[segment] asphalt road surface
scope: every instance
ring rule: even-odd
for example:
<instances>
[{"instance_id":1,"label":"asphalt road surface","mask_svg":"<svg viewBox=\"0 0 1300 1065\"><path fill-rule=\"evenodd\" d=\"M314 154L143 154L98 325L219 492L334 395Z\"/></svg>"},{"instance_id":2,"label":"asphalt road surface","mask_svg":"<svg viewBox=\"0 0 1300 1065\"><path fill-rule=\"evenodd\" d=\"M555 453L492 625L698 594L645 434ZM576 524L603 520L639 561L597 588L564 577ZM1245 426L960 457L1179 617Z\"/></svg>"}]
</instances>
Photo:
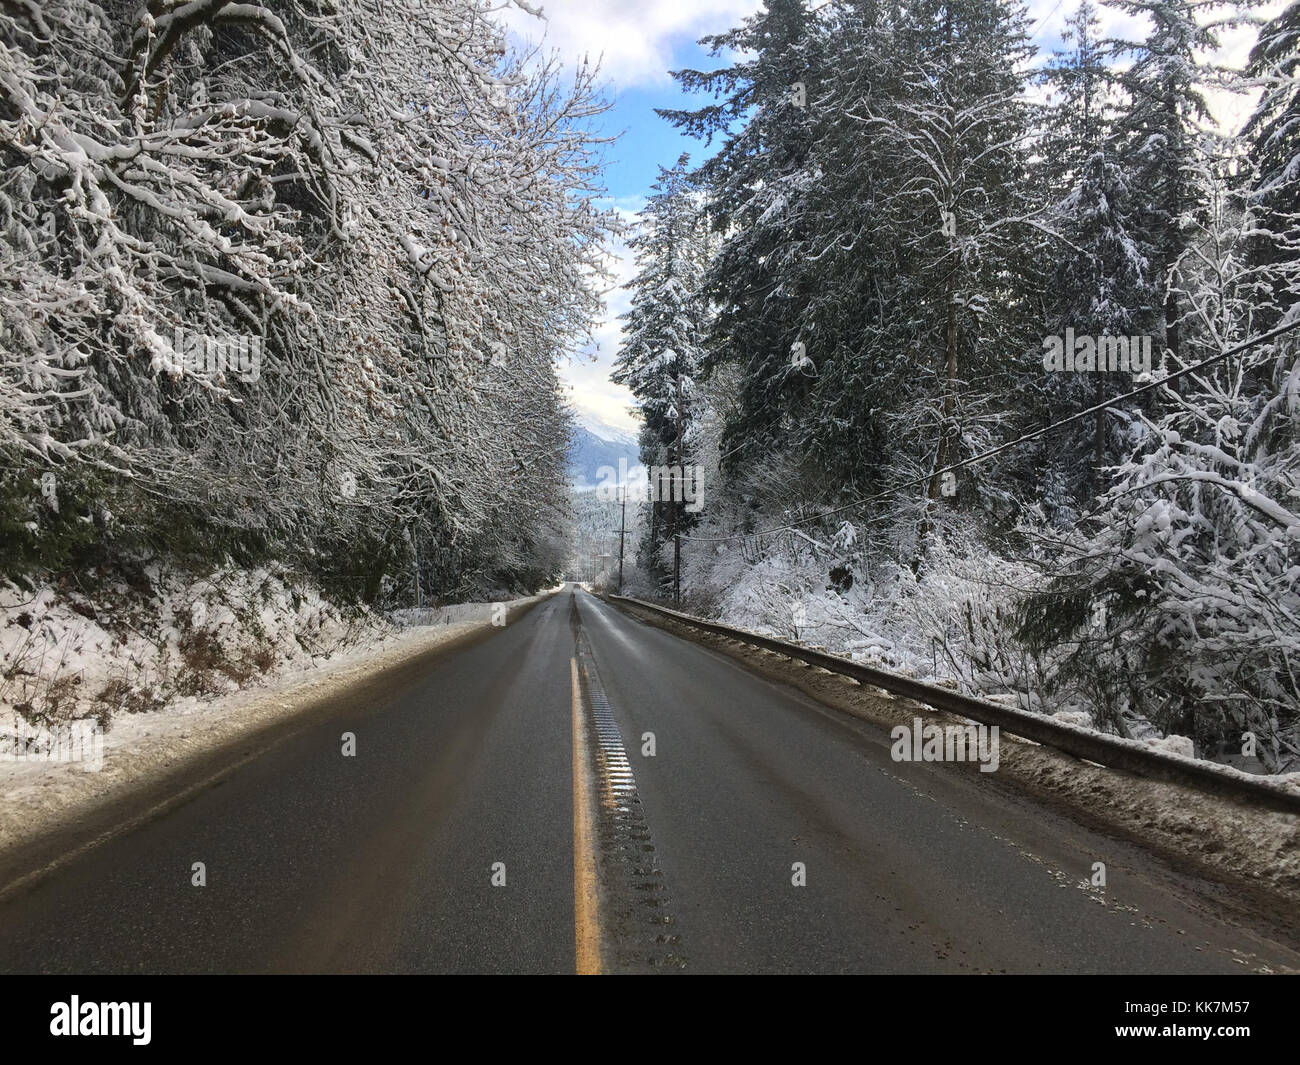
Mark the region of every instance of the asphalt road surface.
<instances>
[{"instance_id":1,"label":"asphalt road surface","mask_svg":"<svg viewBox=\"0 0 1300 1065\"><path fill-rule=\"evenodd\" d=\"M1134 847L1091 831L979 774L928 763L894 764L887 734L747 671L731 659L625 615L580 590L568 587L501 629L368 685L363 694L311 711L296 728L162 813L0 896L0 972L35 972L1225 972L1300 969L1296 946L1222 920L1212 902L1218 889L1176 873ZM1097 860L1108 865L1105 899L1086 884ZM343 756L344 731L356 735L356 755ZM206 884L194 885L194 863L203 862Z\"/></svg>"}]
</instances>

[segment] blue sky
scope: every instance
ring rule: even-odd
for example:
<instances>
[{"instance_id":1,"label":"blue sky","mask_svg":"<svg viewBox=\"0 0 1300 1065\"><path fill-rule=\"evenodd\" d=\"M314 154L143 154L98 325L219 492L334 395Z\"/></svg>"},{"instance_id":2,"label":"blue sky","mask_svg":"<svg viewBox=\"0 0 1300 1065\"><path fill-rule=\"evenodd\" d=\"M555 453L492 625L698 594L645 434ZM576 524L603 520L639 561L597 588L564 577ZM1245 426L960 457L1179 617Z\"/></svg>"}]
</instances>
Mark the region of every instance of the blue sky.
<instances>
[{"instance_id":1,"label":"blue sky","mask_svg":"<svg viewBox=\"0 0 1300 1065\"><path fill-rule=\"evenodd\" d=\"M759 0L549 0L540 19L517 7L504 10L500 16L518 41L539 42L571 63L598 59L613 107L601 120L604 134L624 134L606 150L606 182L612 204L630 220L643 204L661 165L671 165L684 150L697 162L706 150L702 143L683 136L653 112L656 107L700 106L702 99L683 96L667 71L689 67L709 70L720 64L694 43L702 36L726 30L760 7ZM620 339L619 317L628 307L628 294L619 287L631 278L634 266L625 244L615 241L609 252L616 285L606 294L604 315L583 355L563 364L559 370L581 419L623 429L634 428L630 394L607 379ZM1040 60L1059 46L1064 19L1077 7L1077 0L1028 0L1034 44L1040 49ZM1240 62L1255 36L1248 26L1226 35L1218 59L1234 64ZM1140 26L1112 11L1102 10L1103 34L1133 39L1142 37ZM1226 124L1236 124L1246 106L1241 100L1220 95L1215 109ZM1273 0L1258 12L1266 18L1283 6L1282 0Z\"/></svg>"},{"instance_id":2,"label":"blue sky","mask_svg":"<svg viewBox=\"0 0 1300 1065\"><path fill-rule=\"evenodd\" d=\"M610 94L615 104L604 120L608 133L622 132L618 141L607 149L605 179L612 203L630 220L642 206L662 166L669 166L684 152L697 164L708 149L702 142L680 134L672 124L656 115L653 108L698 107L698 102L672 85L639 86ZM580 361L564 367L561 375L573 387L575 407L607 425L627 429L634 424L628 409L632 399L625 389L610 382L607 375L619 343L618 315L628 308L629 294L614 290L606 296L606 314L594 344L588 346L586 354L591 361ZM691 41L682 41L674 51L681 65L710 70L714 62ZM610 261L619 285L631 278L633 265L630 250L619 240Z\"/></svg>"},{"instance_id":3,"label":"blue sky","mask_svg":"<svg viewBox=\"0 0 1300 1065\"><path fill-rule=\"evenodd\" d=\"M601 72L612 107L601 119L602 133L623 135L605 150L605 181L612 205L630 222L643 205L661 165L671 165L683 151L697 161L705 150L702 143L679 135L672 125L654 114L655 107L699 106L695 100L681 93L667 71L687 67L710 69L718 63L694 43L702 36L727 30L760 6L758 0L552 0L544 5L542 21L519 9L506 12L502 17L517 38L541 43L575 64L585 56L601 60ZM634 428L630 393L607 378L620 341L619 315L628 308L629 294L621 288L633 275L632 255L621 240L611 245L609 262L615 284L605 295L605 312L583 354L561 366L561 377L571 390L571 401L583 419L626 430Z\"/></svg>"},{"instance_id":4,"label":"blue sky","mask_svg":"<svg viewBox=\"0 0 1300 1065\"><path fill-rule=\"evenodd\" d=\"M606 118L609 129L627 131L610 150L606 181L614 199L635 199L643 196L658 175L658 167L669 165L684 151L695 157L703 151L703 143L679 133L673 125L655 114L653 108L698 107L698 99L680 91L674 86L661 88L636 88L623 91L615 96L615 106ZM711 69L716 61L710 60L703 50L692 44L681 48L684 64L699 69Z\"/></svg>"}]
</instances>

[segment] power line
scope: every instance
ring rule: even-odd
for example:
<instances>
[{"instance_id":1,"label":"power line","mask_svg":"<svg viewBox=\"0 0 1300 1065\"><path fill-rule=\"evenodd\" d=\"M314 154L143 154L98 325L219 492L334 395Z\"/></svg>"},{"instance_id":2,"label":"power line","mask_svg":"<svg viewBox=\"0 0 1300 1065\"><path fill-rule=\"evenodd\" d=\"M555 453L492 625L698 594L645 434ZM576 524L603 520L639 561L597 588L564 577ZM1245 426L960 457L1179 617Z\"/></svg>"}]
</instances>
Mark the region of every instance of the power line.
<instances>
[{"instance_id":1,"label":"power line","mask_svg":"<svg viewBox=\"0 0 1300 1065\"><path fill-rule=\"evenodd\" d=\"M776 528L721 537L684 536L683 538L698 542L724 542L779 533L859 507L888 498L905 489L927 484L942 475L991 458L1022 444L1042 437L1122 402L1127 401L1291 331L1300 327L1300 318L1273 330L1131 391L1078 412L1063 419L1006 442L980 454L942 468L873 496L867 497L806 517Z\"/></svg>"},{"instance_id":2,"label":"power line","mask_svg":"<svg viewBox=\"0 0 1300 1065\"><path fill-rule=\"evenodd\" d=\"M1059 0L1048 14L1042 18L1036 31L1029 39L1029 45L1033 43L1043 31L1046 27L1049 21L1060 9L1065 0Z\"/></svg>"}]
</instances>

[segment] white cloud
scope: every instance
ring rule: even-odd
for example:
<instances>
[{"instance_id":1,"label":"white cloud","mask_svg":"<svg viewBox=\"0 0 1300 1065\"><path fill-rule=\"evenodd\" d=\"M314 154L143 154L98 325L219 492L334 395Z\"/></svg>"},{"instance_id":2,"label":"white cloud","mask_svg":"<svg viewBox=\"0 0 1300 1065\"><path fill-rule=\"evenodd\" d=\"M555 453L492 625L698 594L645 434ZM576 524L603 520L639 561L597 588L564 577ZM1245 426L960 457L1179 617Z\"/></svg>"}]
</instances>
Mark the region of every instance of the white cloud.
<instances>
[{"instance_id":1,"label":"white cloud","mask_svg":"<svg viewBox=\"0 0 1300 1065\"><path fill-rule=\"evenodd\" d=\"M543 19L538 19L517 8L509 8L499 18L516 36L558 51L568 61L587 55L593 61L602 57L601 72L619 89L671 83L667 71L675 67L673 45L731 28L760 7L758 0L551 0L543 6Z\"/></svg>"},{"instance_id":2,"label":"white cloud","mask_svg":"<svg viewBox=\"0 0 1300 1065\"><path fill-rule=\"evenodd\" d=\"M605 313L593 332L594 344L588 351L560 367L560 378L571 388L570 399L575 406L592 414L600 421L617 428L634 430L637 422L629 410L633 402L631 393L623 386L613 383L608 377L621 345L623 325L619 317L630 308L631 296L625 287L635 274L634 253L620 237L610 241L607 263L611 277L604 295ZM645 202L643 197L628 197L615 200L610 204L626 222L631 223Z\"/></svg>"},{"instance_id":3,"label":"white cloud","mask_svg":"<svg viewBox=\"0 0 1300 1065\"><path fill-rule=\"evenodd\" d=\"M1077 0L1031 0L1028 6L1031 18L1031 36L1039 51L1034 64L1046 62L1065 28L1066 19L1077 9ZM1212 121L1225 132L1237 131L1252 112L1258 93L1236 93L1210 86L1203 89ZM1242 69L1257 38L1258 27L1248 24L1218 30L1219 48L1201 59L1232 69ZM1121 12L1097 5L1100 37L1139 42L1146 38L1150 22L1143 16ZM1273 18L1285 8L1287 0L1270 0L1251 10L1251 16L1263 21ZM1222 12L1210 11L1210 17L1217 18Z\"/></svg>"}]
</instances>

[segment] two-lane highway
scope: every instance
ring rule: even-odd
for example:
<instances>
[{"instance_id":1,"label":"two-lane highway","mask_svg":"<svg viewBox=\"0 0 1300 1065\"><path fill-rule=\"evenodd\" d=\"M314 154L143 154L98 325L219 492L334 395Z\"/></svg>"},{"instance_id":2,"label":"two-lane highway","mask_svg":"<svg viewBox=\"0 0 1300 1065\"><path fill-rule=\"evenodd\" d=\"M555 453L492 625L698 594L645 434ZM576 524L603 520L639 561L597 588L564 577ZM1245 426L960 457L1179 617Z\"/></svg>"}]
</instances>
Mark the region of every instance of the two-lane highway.
<instances>
[{"instance_id":1,"label":"two-lane highway","mask_svg":"<svg viewBox=\"0 0 1300 1065\"><path fill-rule=\"evenodd\" d=\"M1194 972L1300 968L1295 947L1222 922L1207 903L1215 889L1181 877L1134 847L1086 830L1030 800L944 765L893 763L887 735L569 587L497 633L439 659L418 679L375 689L367 704L333 711L143 826L111 838L0 900L0 969L10 972L362 971L574 972L585 936L596 945L601 971L770 972ZM1108 864L1106 897L1081 887L1096 860ZM356 757L342 755L342 731L356 733ZM206 887L192 883L195 862L205 865Z\"/></svg>"}]
</instances>

